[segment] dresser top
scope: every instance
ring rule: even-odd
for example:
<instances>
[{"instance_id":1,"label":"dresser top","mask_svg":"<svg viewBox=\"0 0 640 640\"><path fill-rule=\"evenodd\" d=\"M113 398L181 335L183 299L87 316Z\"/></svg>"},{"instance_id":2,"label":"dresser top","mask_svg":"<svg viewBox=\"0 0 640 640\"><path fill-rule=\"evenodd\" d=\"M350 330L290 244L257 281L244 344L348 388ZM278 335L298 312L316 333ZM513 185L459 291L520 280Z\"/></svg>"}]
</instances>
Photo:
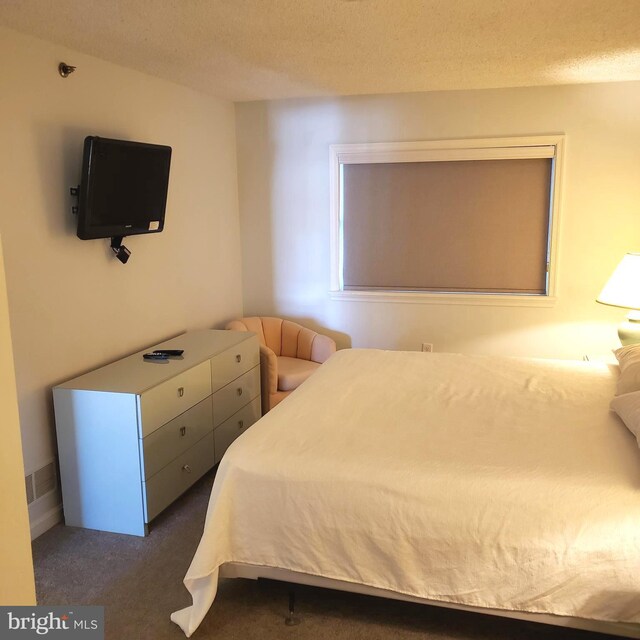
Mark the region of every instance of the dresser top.
<instances>
[{"instance_id":1,"label":"dresser top","mask_svg":"<svg viewBox=\"0 0 640 640\"><path fill-rule=\"evenodd\" d=\"M208 359L249 339L255 338L255 333L224 330L202 330L188 332L161 343L150 346L138 352L56 386L55 389L70 389L139 394L187 370ZM148 361L143 359L142 355L157 349L183 349L185 354L178 358L170 358L166 361Z\"/></svg>"}]
</instances>

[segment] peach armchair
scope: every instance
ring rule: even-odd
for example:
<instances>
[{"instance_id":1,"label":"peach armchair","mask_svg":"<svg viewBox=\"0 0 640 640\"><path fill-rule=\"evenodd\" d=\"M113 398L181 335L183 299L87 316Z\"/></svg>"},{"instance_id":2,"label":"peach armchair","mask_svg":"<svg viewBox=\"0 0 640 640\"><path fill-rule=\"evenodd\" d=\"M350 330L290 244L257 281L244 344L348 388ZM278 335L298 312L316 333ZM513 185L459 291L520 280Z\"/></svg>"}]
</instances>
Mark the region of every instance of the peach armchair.
<instances>
[{"instance_id":1,"label":"peach armchair","mask_svg":"<svg viewBox=\"0 0 640 640\"><path fill-rule=\"evenodd\" d=\"M240 331L250 331L256 333L260 341L261 361L262 409L264 414L276 405L303 382L325 361L336 351L336 344L331 338L317 333L294 322L273 317L248 317L237 320L233 320L226 325L226 329Z\"/></svg>"}]
</instances>

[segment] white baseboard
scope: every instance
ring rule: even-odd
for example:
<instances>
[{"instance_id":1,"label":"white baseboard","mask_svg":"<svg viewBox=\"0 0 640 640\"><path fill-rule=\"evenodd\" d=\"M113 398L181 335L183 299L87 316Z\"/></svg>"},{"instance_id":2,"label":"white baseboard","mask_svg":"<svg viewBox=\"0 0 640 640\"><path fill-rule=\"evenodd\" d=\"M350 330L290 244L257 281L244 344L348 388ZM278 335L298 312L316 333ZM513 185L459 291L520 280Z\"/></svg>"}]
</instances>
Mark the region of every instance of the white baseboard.
<instances>
[{"instance_id":1,"label":"white baseboard","mask_svg":"<svg viewBox=\"0 0 640 640\"><path fill-rule=\"evenodd\" d=\"M51 528L63 520L62 505L57 505L40 516L30 523L31 540L34 540Z\"/></svg>"}]
</instances>

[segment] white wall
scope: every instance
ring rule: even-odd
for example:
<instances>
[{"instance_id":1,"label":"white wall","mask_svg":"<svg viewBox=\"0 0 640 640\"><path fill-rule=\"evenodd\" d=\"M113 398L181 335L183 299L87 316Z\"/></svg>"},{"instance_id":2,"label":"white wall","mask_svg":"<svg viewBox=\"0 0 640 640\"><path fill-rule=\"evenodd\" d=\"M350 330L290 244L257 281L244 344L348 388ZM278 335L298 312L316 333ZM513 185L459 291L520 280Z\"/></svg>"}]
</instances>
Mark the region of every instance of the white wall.
<instances>
[{"instance_id":1,"label":"white wall","mask_svg":"<svg viewBox=\"0 0 640 640\"><path fill-rule=\"evenodd\" d=\"M242 311L234 113L233 104L201 95L194 91L5 29L0 31L0 142L0 230L3 236L25 467L28 473L48 462L56 452L50 387L54 384L188 329L218 327ZM97 135L171 145L173 152L165 230L162 234L127 237L126 244L133 254L126 266L112 257L107 240L80 241L76 236L68 187L79 183L84 136ZM56 71L60 60L78 66L77 71L65 80ZM46 501L32 506L32 522L53 505Z\"/></svg>"},{"instance_id":2,"label":"white wall","mask_svg":"<svg viewBox=\"0 0 640 640\"><path fill-rule=\"evenodd\" d=\"M600 353L618 344L615 326L625 311L596 304L594 299L625 251L640 251L640 119L636 113L640 98L640 83L608 84L412 94L248 103L236 105L240 206L243 252L243 286L245 314L276 314L307 322L310 326L327 328L342 346L419 350L422 342L434 342L435 350L581 359L584 353ZM329 144L337 143L378 142L537 135L566 133L566 150L559 251L557 304L550 308L473 306L342 301L329 299Z\"/></svg>"}]
</instances>

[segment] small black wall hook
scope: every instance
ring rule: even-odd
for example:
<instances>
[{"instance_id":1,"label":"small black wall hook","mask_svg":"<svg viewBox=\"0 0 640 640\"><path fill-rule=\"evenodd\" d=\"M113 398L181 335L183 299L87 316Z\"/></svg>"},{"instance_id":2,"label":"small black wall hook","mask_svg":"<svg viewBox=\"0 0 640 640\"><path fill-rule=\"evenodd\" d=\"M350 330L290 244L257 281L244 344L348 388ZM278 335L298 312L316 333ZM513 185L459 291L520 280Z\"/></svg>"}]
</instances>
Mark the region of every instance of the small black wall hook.
<instances>
[{"instance_id":1,"label":"small black wall hook","mask_svg":"<svg viewBox=\"0 0 640 640\"><path fill-rule=\"evenodd\" d=\"M72 73L76 70L76 66L69 65L64 62L60 62L58 66L58 70L61 77L66 78Z\"/></svg>"}]
</instances>

